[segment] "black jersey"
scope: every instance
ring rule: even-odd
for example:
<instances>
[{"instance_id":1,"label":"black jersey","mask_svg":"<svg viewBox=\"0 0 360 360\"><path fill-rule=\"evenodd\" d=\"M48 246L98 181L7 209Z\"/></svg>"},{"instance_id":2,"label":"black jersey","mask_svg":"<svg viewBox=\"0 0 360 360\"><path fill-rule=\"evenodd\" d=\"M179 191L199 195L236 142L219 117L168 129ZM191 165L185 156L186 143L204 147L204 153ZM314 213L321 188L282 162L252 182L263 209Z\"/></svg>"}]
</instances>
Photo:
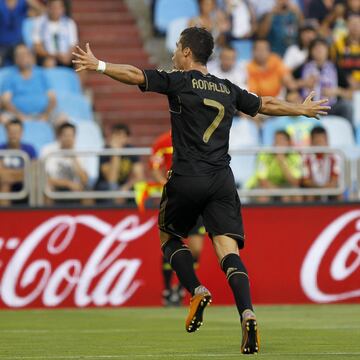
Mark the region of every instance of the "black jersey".
<instances>
[{"instance_id":1,"label":"black jersey","mask_svg":"<svg viewBox=\"0 0 360 360\"><path fill-rule=\"evenodd\" d=\"M220 79L210 74L205 75L196 70L188 71L172 71L144 70L146 83L139 88L143 91L151 91L167 95L169 103L169 110L171 115L172 139L174 149L172 170L181 175L203 176L228 166L230 162L230 156L228 155L229 133L235 111L238 110L248 115L255 116L261 107L261 98L244 90L233 84L228 80Z\"/></svg>"}]
</instances>

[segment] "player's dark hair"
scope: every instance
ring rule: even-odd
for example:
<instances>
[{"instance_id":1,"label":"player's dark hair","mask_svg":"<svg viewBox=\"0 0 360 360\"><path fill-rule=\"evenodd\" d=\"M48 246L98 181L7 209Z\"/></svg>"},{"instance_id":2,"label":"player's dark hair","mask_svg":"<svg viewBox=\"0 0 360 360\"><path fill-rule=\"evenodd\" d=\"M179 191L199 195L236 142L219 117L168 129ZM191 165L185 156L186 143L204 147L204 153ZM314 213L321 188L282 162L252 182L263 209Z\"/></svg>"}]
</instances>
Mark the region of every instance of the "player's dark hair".
<instances>
[{"instance_id":1,"label":"player's dark hair","mask_svg":"<svg viewBox=\"0 0 360 360\"><path fill-rule=\"evenodd\" d=\"M277 130L275 134L275 136L278 135L282 135L286 137L289 142L291 141L291 138L289 133L285 130Z\"/></svg>"},{"instance_id":2,"label":"player's dark hair","mask_svg":"<svg viewBox=\"0 0 360 360\"><path fill-rule=\"evenodd\" d=\"M180 42L183 49L188 48L192 51L193 57L195 61L201 63L202 65L206 65L213 51L214 45L214 40L212 34L204 28L195 27L191 27L182 31L180 38Z\"/></svg>"},{"instance_id":3,"label":"player's dark hair","mask_svg":"<svg viewBox=\"0 0 360 360\"><path fill-rule=\"evenodd\" d=\"M64 130L69 128L72 129L76 134L76 129L75 125L69 122L64 122L57 127L56 131L56 135L59 136L61 135Z\"/></svg>"},{"instance_id":4,"label":"player's dark hair","mask_svg":"<svg viewBox=\"0 0 360 360\"><path fill-rule=\"evenodd\" d=\"M13 118L7 122L5 126L7 128L8 128L12 125L18 125L22 128L23 128L23 124L22 121L17 118Z\"/></svg>"},{"instance_id":5,"label":"player's dark hair","mask_svg":"<svg viewBox=\"0 0 360 360\"><path fill-rule=\"evenodd\" d=\"M316 126L311 130L310 135L312 139L315 135L322 134L326 136L327 136L327 133L325 128L321 126Z\"/></svg>"},{"instance_id":6,"label":"player's dark hair","mask_svg":"<svg viewBox=\"0 0 360 360\"><path fill-rule=\"evenodd\" d=\"M113 131L111 132L125 132L126 134L126 135L130 136L130 131L129 127L125 124L119 123L121 124L117 124L113 126L111 130Z\"/></svg>"}]
</instances>

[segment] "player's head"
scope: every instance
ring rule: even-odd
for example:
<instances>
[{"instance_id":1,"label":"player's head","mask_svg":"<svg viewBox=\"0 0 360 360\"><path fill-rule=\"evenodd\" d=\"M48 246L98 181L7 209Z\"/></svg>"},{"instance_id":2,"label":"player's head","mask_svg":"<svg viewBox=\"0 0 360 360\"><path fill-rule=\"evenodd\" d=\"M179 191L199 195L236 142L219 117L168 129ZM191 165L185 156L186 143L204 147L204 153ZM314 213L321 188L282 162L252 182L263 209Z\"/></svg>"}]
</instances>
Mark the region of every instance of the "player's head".
<instances>
[{"instance_id":1,"label":"player's head","mask_svg":"<svg viewBox=\"0 0 360 360\"><path fill-rule=\"evenodd\" d=\"M281 147L287 147L291 146L291 138L288 132L284 130L278 130L277 132L276 130L274 141L274 146Z\"/></svg>"},{"instance_id":2,"label":"player's head","mask_svg":"<svg viewBox=\"0 0 360 360\"><path fill-rule=\"evenodd\" d=\"M58 126L56 133L57 133L57 138L61 149L73 149L75 145L76 129L76 127L72 124L68 122L65 122Z\"/></svg>"},{"instance_id":3,"label":"player's head","mask_svg":"<svg viewBox=\"0 0 360 360\"><path fill-rule=\"evenodd\" d=\"M177 47L172 58L175 68L179 70L187 70L191 69L193 63L198 63L202 65L206 65L212 53L214 46L214 41L213 37L210 32L203 28L195 27L191 27L186 29L181 33L179 41L177 43Z\"/></svg>"},{"instance_id":4,"label":"player's head","mask_svg":"<svg viewBox=\"0 0 360 360\"><path fill-rule=\"evenodd\" d=\"M311 141L311 145L314 146L328 146L328 139L326 129L320 126L315 126L311 131L310 135Z\"/></svg>"},{"instance_id":5,"label":"player's head","mask_svg":"<svg viewBox=\"0 0 360 360\"><path fill-rule=\"evenodd\" d=\"M8 144L11 148L15 148L19 147L23 133L23 125L22 123L19 119L15 118L6 123L7 140Z\"/></svg>"}]
</instances>

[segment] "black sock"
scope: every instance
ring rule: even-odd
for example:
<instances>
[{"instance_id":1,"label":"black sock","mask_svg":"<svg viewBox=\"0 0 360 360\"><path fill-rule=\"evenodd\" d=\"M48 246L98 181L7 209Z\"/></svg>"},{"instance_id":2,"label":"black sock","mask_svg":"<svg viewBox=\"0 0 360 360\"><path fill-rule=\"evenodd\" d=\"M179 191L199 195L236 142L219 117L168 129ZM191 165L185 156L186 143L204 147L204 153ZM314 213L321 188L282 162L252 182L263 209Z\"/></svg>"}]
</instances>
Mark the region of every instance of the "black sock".
<instances>
[{"instance_id":1,"label":"black sock","mask_svg":"<svg viewBox=\"0 0 360 360\"><path fill-rule=\"evenodd\" d=\"M188 248L179 237L172 237L163 245L162 249L166 260L170 263L172 268L176 273L181 284L193 295L196 287L198 287L200 283L196 275L193 267L194 265L194 261L191 252Z\"/></svg>"},{"instance_id":2,"label":"black sock","mask_svg":"<svg viewBox=\"0 0 360 360\"><path fill-rule=\"evenodd\" d=\"M162 270L164 282L164 286L166 290L171 290L171 282L172 278L173 270L171 267L170 263L167 262L164 256L163 255L162 262Z\"/></svg>"},{"instance_id":3,"label":"black sock","mask_svg":"<svg viewBox=\"0 0 360 360\"><path fill-rule=\"evenodd\" d=\"M228 254L222 259L221 264L222 269L226 275L229 284L232 290L235 299L236 305L241 319L242 321L242 314L244 310L249 309L253 310L251 301L249 280L246 269L240 258L238 254Z\"/></svg>"}]
</instances>

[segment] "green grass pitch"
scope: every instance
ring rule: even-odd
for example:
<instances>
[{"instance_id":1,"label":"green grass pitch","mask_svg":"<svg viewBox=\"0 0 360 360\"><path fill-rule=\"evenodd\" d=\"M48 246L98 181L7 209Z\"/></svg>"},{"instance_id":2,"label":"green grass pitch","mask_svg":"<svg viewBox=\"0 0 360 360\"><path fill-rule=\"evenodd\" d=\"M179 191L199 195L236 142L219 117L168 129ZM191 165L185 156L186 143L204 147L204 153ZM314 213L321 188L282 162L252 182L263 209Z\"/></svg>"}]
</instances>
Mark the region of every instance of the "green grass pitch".
<instances>
[{"instance_id":1,"label":"green grass pitch","mask_svg":"<svg viewBox=\"0 0 360 360\"><path fill-rule=\"evenodd\" d=\"M204 326L197 333L187 334L183 328L187 308L132 308L81 310L38 310L0 311L0 359L56 360L119 359L234 359L246 356L240 354L240 327L234 307L210 307L206 310ZM262 342L261 353L256 357L270 360L349 359L360 359L360 305L330 305L312 306L257 306L257 310Z\"/></svg>"}]
</instances>

